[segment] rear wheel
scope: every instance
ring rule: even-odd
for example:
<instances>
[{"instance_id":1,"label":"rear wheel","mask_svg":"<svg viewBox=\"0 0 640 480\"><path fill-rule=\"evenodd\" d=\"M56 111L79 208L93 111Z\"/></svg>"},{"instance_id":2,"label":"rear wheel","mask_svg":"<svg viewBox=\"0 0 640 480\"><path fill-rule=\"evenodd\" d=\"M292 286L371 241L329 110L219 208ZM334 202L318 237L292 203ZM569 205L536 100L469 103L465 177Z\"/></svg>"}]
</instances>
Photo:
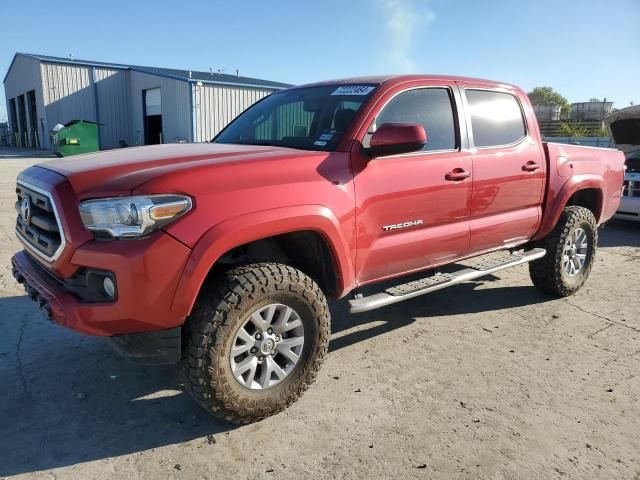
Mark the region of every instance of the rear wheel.
<instances>
[{"instance_id":1,"label":"rear wheel","mask_svg":"<svg viewBox=\"0 0 640 480\"><path fill-rule=\"evenodd\" d=\"M571 206L564 209L555 227L549 235L539 242L537 246L547 249L547 253L544 257L529 264L530 275L534 285L547 294L562 297L575 293L584 283L588 277L592 267L596 249L597 239L597 230L596 221L592 212L584 207Z\"/></svg>"},{"instance_id":2,"label":"rear wheel","mask_svg":"<svg viewBox=\"0 0 640 480\"><path fill-rule=\"evenodd\" d=\"M313 280L300 271L285 265L264 263L234 268L211 280L204 286L193 313L187 324L188 334L185 364L188 387L193 396L206 410L238 423L249 423L277 413L298 399L313 381L327 351L330 332L329 310L325 297Z\"/></svg>"}]
</instances>

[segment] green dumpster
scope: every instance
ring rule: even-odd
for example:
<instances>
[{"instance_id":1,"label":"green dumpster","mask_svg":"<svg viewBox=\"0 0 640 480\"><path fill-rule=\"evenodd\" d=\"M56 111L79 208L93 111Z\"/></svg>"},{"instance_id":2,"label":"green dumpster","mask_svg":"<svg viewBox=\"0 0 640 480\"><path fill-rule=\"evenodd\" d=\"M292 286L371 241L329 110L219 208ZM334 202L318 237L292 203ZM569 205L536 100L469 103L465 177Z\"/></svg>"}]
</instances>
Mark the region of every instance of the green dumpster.
<instances>
[{"instance_id":1,"label":"green dumpster","mask_svg":"<svg viewBox=\"0 0 640 480\"><path fill-rule=\"evenodd\" d=\"M58 156L68 156L91 152L95 152L99 150L99 141L98 132L99 124L95 122L84 120L73 120L64 125L57 125L52 131L52 143L54 151Z\"/></svg>"}]
</instances>

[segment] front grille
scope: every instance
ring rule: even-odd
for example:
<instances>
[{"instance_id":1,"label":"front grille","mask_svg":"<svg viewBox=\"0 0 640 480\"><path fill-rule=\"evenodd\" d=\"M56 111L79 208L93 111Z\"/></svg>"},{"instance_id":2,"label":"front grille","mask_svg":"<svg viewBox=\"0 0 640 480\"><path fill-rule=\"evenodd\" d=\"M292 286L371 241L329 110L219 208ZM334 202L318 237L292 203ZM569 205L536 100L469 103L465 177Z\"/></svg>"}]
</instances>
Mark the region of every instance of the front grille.
<instances>
[{"instance_id":1,"label":"front grille","mask_svg":"<svg viewBox=\"0 0 640 480\"><path fill-rule=\"evenodd\" d=\"M56 208L50 195L46 192L35 187L19 182L16 187L17 201L15 206L18 213L16 224L16 232L21 239L32 252L50 261L55 260L63 247L63 237L60 226L59 220L56 215ZM23 202L27 199L29 211L23 218Z\"/></svg>"}]
</instances>

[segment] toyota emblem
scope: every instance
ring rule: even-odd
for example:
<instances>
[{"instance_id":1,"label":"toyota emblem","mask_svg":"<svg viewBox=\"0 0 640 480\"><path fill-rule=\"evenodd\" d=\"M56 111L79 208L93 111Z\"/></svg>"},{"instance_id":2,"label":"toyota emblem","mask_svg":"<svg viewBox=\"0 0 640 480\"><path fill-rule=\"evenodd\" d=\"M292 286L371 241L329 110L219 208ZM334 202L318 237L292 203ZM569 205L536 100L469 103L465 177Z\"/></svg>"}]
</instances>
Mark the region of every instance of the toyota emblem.
<instances>
[{"instance_id":1,"label":"toyota emblem","mask_svg":"<svg viewBox=\"0 0 640 480\"><path fill-rule=\"evenodd\" d=\"M31 203L29 198L25 196L22 200L20 208L20 213L23 221L26 225L30 225L31 213Z\"/></svg>"}]
</instances>

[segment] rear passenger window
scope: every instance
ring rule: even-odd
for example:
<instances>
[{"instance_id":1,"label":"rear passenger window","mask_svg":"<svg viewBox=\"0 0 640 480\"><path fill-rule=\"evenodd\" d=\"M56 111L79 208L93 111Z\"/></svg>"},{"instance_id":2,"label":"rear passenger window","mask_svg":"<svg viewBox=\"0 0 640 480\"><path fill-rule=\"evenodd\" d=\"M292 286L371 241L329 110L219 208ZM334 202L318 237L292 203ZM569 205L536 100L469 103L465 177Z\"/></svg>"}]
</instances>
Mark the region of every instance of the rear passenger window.
<instances>
[{"instance_id":1,"label":"rear passenger window","mask_svg":"<svg viewBox=\"0 0 640 480\"><path fill-rule=\"evenodd\" d=\"M510 94L501 92L478 90L466 90L466 96L470 111L474 143L476 147L500 146L515 143L527 134L519 102L516 97Z\"/></svg>"},{"instance_id":2,"label":"rear passenger window","mask_svg":"<svg viewBox=\"0 0 640 480\"><path fill-rule=\"evenodd\" d=\"M376 119L376 126L378 127L386 123L410 123L423 125L427 135L427 142L423 150L427 151L436 150L452 150L456 148L456 130L451 98L449 90L445 88L426 88L406 91L399 94L388 103Z\"/></svg>"}]
</instances>

